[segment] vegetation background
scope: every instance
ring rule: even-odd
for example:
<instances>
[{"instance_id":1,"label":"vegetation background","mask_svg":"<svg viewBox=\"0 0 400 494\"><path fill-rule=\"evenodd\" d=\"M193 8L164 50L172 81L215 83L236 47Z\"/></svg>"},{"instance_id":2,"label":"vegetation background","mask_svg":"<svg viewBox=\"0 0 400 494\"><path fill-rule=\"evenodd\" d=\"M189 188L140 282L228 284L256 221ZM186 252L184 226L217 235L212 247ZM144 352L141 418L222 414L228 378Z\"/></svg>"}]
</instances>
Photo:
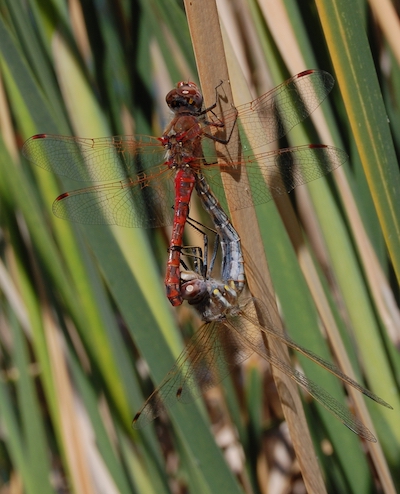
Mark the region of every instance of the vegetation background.
<instances>
[{"instance_id":1,"label":"vegetation background","mask_svg":"<svg viewBox=\"0 0 400 494\"><path fill-rule=\"evenodd\" d=\"M51 215L51 203L60 192L80 186L35 167L21 156L22 143L34 133L54 133L90 137L138 133L161 135L165 119L165 94L181 79L198 80L183 4L175 0L51 1L0 1L0 224L0 361L0 468L3 492L149 493L154 492L301 492L302 482L266 364L251 358L234 380L229 378L206 396L213 429L201 400L187 406L176 405L169 418L138 432L131 429L132 417L175 362L185 340L199 324L187 307L172 311L165 297L163 283L168 232L79 225L64 222ZM298 189L295 207L301 226L286 223L273 203L257 208L266 253L286 328L293 338L327 359L341 361L346 353L358 380L394 407L390 411L371 403L359 414L377 436L378 444L365 444L318 405L304 397L304 406L328 492L393 492L393 483L399 488L400 437L398 284L400 260L399 207L400 89L398 17L390 2L379 0L379 7L361 0L273 0L262 2L238 0L217 3L227 39L255 98L302 69L319 67L332 73L339 83L325 103L316 128L309 122L289 133L289 145L320 141L345 149L351 159L331 177ZM307 375L349 406L355 406L337 380L300 357L297 362ZM342 340L345 350L336 350Z\"/></svg>"}]
</instances>

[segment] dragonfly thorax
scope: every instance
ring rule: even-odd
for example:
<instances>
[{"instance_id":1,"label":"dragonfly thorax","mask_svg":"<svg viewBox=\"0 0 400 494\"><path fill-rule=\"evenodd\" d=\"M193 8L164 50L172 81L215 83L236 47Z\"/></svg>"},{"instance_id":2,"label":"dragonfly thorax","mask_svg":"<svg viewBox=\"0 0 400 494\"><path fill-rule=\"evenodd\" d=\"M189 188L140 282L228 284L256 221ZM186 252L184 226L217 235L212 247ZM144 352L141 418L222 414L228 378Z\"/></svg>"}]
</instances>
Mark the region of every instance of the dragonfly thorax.
<instances>
[{"instance_id":1,"label":"dragonfly thorax","mask_svg":"<svg viewBox=\"0 0 400 494\"><path fill-rule=\"evenodd\" d=\"M203 153L201 144L202 132L202 127L197 118L192 115L180 114L175 116L167 128L164 134L160 139L167 152L167 163L170 168L182 168L188 166L202 165L203 161Z\"/></svg>"}]
</instances>

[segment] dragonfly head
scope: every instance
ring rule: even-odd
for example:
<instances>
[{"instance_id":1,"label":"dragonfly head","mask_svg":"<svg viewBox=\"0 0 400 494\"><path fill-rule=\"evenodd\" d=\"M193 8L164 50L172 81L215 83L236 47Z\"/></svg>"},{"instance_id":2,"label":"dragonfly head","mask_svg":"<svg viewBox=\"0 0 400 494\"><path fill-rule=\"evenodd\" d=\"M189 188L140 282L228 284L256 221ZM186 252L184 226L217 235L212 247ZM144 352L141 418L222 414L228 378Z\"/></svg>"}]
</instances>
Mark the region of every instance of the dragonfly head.
<instances>
[{"instance_id":1,"label":"dragonfly head","mask_svg":"<svg viewBox=\"0 0 400 494\"><path fill-rule=\"evenodd\" d=\"M197 113L201 111L203 103L203 97L199 89L195 83L182 81L178 83L176 87L167 94L166 101L169 108L175 113Z\"/></svg>"},{"instance_id":2,"label":"dragonfly head","mask_svg":"<svg viewBox=\"0 0 400 494\"><path fill-rule=\"evenodd\" d=\"M205 297L209 297L207 285L205 281L196 277L189 280L181 284L181 295L183 299L187 301L191 305L196 305L203 301ZM184 279L181 275L181 281L184 281Z\"/></svg>"}]
</instances>

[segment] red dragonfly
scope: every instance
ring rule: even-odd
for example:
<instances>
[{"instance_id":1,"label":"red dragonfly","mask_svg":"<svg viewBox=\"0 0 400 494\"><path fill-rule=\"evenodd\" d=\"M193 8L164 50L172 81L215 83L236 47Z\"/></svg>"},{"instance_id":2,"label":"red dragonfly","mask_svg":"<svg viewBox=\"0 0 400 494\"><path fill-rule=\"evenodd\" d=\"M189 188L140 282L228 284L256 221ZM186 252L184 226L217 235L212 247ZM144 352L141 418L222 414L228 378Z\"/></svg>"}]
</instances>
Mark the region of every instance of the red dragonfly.
<instances>
[{"instance_id":1,"label":"red dragonfly","mask_svg":"<svg viewBox=\"0 0 400 494\"><path fill-rule=\"evenodd\" d=\"M189 205L197 171L201 171L224 205L220 174L223 169L217 162L216 152L205 151L214 142L239 144L232 131L237 119L250 130L253 147L258 147L282 137L317 108L333 87L334 80L329 73L318 70L307 70L293 77L251 102L218 115L216 102L208 108L203 109L203 97L198 87L193 82L180 82L166 97L167 104L175 115L160 138L144 135L118 136L93 139L43 134L34 135L24 143L23 154L40 167L75 180L92 182L103 181L107 183L63 193L53 202L53 212L57 217L87 224L114 224L126 227L160 227L173 224L165 282L168 298L175 307L183 302L180 290L180 255L184 227L189 211ZM226 160L225 167L244 165L252 185L252 199L238 186L233 185L225 193L236 199L235 210L267 202L274 196L290 191L297 186L325 175L347 160L347 155L341 150L324 145L306 145L246 156L239 163ZM274 186L270 190L265 184L265 177L274 175Z\"/></svg>"}]
</instances>

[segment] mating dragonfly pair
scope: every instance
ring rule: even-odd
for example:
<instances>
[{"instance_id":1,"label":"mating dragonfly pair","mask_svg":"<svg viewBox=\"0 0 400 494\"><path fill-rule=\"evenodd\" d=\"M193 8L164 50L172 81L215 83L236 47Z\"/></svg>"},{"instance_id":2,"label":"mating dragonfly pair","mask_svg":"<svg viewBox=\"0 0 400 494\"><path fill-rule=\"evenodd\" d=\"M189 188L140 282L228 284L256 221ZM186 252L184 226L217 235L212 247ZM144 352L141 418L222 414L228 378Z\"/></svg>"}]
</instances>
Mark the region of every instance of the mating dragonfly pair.
<instances>
[{"instance_id":1,"label":"mating dragonfly pair","mask_svg":"<svg viewBox=\"0 0 400 494\"><path fill-rule=\"evenodd\" d=\"M318 107L332 88L334 79L325 71L309 70L299 74L252 102L219 115L217 111L218 91L215 104L203 110L203 97L194 83L182 82L166 96L166 102L175 115L161 138L149 136L121 136L97 139L89 139L41 134L32 137L24 144L23 152L26 157L43 168L76 180L111 182L61 194L54 202L53 211L58 217L88 224L114 224L130 227L157 227L173 224L165 282L168 300L175 306L186 300L198 311L205 322L178 359L176 365L134 418L133 427L142 427L178 400L183 402L198 394L198 390L214 384L232 370L224 362L222 348L230 346L236 352L234 360L237 364L257 352L303 387L352 430L367 440L376 440L370 431L323 389L286 364L264 347L261 333L273 336L321 365L341 379L384 406L391 407L378 397L359 385L334 366L296 343L273 327L267 310L259 300L251 299L243 306L237 302L245 284L244 263L239 237L209 186L216 192L220 187L220 173L232 167L244 166L252 186L252 195L245 195L235 183L225 193L234 198L233 208L238 209L267 202L273 197L326 174L341 165L348 157L342 150L324 145L306 145L258 154L248 154L240 161L227 160L222 167L218 164L215 152L206 151L212 142L238 144L238 137L232 132L237 120L250 132L253 147L261 146L283 136ZM194 188L212 219L220 240L222 255L221 282L202 273L180 271L184 227L188 217L191 194ZM265 177L274 177L272 189L265 185ZM257 314L262 314L263 326L258 321Z\"/></svg>"}]
</instances>

